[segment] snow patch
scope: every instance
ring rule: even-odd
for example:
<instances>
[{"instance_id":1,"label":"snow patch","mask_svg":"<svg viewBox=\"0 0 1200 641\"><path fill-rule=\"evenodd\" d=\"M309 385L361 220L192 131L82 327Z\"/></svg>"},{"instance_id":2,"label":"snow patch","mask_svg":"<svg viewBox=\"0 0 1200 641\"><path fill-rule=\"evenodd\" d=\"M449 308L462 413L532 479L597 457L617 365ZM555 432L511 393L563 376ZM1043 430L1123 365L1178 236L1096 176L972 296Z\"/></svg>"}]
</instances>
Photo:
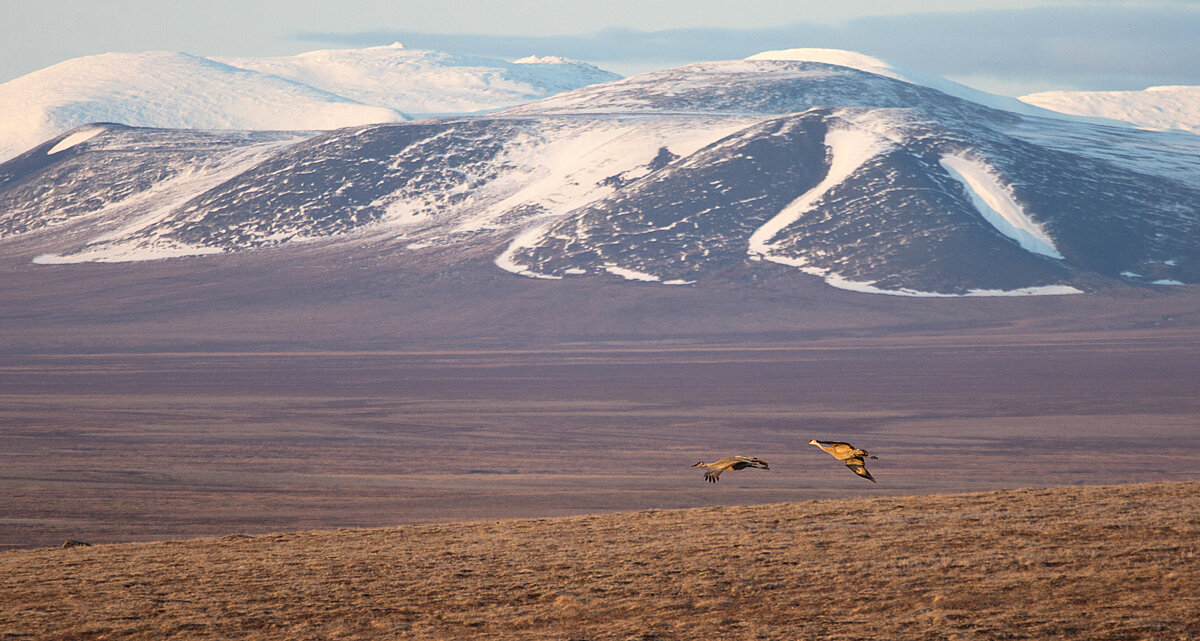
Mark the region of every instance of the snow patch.
<instances>
[{"instance_id":1,"label":"snow patch","mask_svg":"<svg viewBox=\"0 0 1200 641\"><path fill-rule=\"evenodd\" d=\"M994 173L981 163L959 156L948 155L941 158L940 163L956 180L963 184L981 215L1001 233L1017 242L1025 250L1057 259L1065 258L1056 248L1053 241L1040 225L1031 219L998 181Z\"/></svg>"},{"instance_id":2,"label":"snow patch","mask_svg":"<svg viewBox=\"0 0 1200 641\"><path fill-rule=\"evenodd\" d=\"M656 282L661 281L659 277L641 272L632 269L621 267L610 263L604 265L605 270L612 274L620 276L628 280L632 280L648 282Z\"/></svg>"},{"instance_id":3,"label":"snow patch","mask_svg":"<svg viewBox=\"0 0 1200 641\"><path fill-rule=\"evenodd\" d=\"M102 127L88 127L80 129L64 138L45 153L48 155L53 155L80 144L97 136L106 130Z\"/></svg>"},{"instance_id":4,"label":"snow patch","mask_svg":"<svg viewBox=\"0 0 1200 641\"><path fill-rule=\"evenodd\" d=\"M1151 284L1158 285L1167 285L1172 286L1185 285L1185 283L1176 280L1170 279L1159 279L1151 282Z\"/></svg>"},{"instance_id":5,"label":"snow patch","mask_svg":"<svg viewBox=\"0 0 1200 641\"><path fill-rule=\"evenodd\" d=\"M874 286L874 281L854 281L822 269L807 267L801 271L814 275L823 277L827 285L840 289L856 292L911 297L944 298L975 297L1000 297L1023 296L1062 295L1082 294L1082 291L1074 287L1063 285L1035 286L1010 290L986 289L973 289L963 294L950 294L934 292L926 292L907 288L893 289L884 289Z\"/></svg>"},{"instance_id":6,"label":"snow patch","mask_svg":"<svg viewBox=\"0 0 1200 641\"><path fill-rule=\"evenodd\" d=\"M515 64L587 64L582 62L557 56L539 56L531 55L511 61Z\"/></svg>"},{"instance_id":7,"label":"snow patch","mask_svg":"<svg viewBox=\"0 0 1200 641\"><path fill-rule=\"evenodd\" d=\"M45 254L36 257L31 261L36 264L48 265L53 264L70 264L88 262L109 263L134 262L196 256L200 255L224 253L222 249L213 247L189 246L171 243L156 245L130 243L125 245L106 245L97 250L87 250L67 255Z\"/></svg>"}]
</instances>

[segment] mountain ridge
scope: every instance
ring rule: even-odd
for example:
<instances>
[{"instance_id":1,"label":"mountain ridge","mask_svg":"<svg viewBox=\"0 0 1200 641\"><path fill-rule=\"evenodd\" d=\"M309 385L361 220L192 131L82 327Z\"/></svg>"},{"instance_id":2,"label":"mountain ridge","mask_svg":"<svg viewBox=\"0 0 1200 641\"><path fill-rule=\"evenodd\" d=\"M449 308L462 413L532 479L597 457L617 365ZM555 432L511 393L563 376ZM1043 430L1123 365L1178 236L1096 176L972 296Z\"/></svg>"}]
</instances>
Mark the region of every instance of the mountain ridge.
<instances>
[{"instance_id":1,"label":"mountain ridge","mask_svg":"<svg viewBox=\"0 0 1200 641\"><path fill-rule=\"evenodd\" d=\"M1200 137L1180 137L1086 121L1034 116L1002 110L889 76L827 63L788 59L698 63L577 89L494 113L335 130L269 150L250 168L213 186L206 183L182 201L138 200L159 209L131 224L132 207L88 194L89 184L52 177L93 167L101 150L118 183L120 157L135 160L153 133L113 129L52 155L43 146L0 168L0 232L12 237L46 224L38 215L54 197L84 203L70 219L76 231L100 223L106 231L65 251L44 252L39 263L236 252L289 244L348 243L398 253L439 246L447 257L491 251L496 266L516 274L553 279L602 276L684 285L772 260L846 290L914 296L963 296L1079 293L1106 281L1149 286L1200 282L1199 227L1191 213L1200 208L1200 194L1186 176L1200 176ZM218 166L203 156L236 154L250 142L230 139L222 151L205 151L181 131L159 134L198 153L191 162Z\"/></svg>"}]
</instances>

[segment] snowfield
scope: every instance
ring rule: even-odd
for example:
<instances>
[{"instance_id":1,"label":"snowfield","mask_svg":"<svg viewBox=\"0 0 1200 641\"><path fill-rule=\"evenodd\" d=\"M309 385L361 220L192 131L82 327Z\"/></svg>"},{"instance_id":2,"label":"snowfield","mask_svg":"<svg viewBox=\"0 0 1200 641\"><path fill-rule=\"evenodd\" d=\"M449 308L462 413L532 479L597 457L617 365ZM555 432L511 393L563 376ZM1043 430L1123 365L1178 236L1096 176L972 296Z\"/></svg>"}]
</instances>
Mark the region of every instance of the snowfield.
<instances>
[{"instance_id":1,"label":"snowfield","mask_svg":"<svg viewBox=\"0 0 1200 641\"><path fill-rule=\"evenodd\" d=\"M1029 104L1067 114L1104 118L1132 123L1143 128L1159 130L1177 129L1200 135L1200 86L1160 86L1138 91L1049 91L1022 96L1020 100Z\"/></svg>"}]
</instances>

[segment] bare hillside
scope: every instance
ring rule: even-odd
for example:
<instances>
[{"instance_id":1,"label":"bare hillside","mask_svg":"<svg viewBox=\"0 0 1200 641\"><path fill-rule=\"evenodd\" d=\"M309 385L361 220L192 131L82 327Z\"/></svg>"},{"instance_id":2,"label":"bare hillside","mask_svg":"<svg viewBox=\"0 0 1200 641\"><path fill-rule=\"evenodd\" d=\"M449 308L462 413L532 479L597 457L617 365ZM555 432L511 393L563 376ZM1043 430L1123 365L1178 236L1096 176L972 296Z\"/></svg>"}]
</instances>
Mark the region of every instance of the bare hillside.
<instances>
[{"instance_id":1,"label":"bare hillside","mask_svg":"<svg viewBox=\"0 0 1200 641\"><path fill-rule=\"evenodd\" d=\"M512 520L284 534L0 552L0 637L7 639L697 639L717 637L743 639L1197 639L1200 627L1200 481L1119 486L1008 490L973 494L820 501L530 520Z\"/></svg>"}]
</instances>

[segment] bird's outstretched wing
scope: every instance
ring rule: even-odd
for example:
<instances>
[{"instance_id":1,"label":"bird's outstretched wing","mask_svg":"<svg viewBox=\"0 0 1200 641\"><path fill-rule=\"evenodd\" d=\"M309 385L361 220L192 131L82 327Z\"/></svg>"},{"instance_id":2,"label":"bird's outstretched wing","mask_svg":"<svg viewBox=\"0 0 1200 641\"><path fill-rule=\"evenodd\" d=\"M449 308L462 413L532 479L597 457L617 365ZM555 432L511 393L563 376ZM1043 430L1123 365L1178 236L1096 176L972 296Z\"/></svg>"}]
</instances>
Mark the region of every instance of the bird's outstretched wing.
<instances>
[{"instance_id":1,"label":"bird's outstretched wing","mask_svg":"<svg viewBox=\"0 0 1200 641\"><path fill-rule=\"evenodd\" d=\"M747 467L766 469L770 469L768 464L761 459L753 457L739 456L729 457L734 461L732 465L733 469L743 469ZM727 459L722 459L723 461Z\"/></svg>"},{"instance_id":2,"label":"bird's outstretched wing","mask_svg":"<svg viewBox=\"0 0 1200 641\"><path fill-rule=\"evenodd\" d=\"M855 457L847 458L845 461L845 465L854 473L859 476L867 479L876 484L877 482L866 468L864 459L860 456Z\"/></svg>"}]
</instances>

